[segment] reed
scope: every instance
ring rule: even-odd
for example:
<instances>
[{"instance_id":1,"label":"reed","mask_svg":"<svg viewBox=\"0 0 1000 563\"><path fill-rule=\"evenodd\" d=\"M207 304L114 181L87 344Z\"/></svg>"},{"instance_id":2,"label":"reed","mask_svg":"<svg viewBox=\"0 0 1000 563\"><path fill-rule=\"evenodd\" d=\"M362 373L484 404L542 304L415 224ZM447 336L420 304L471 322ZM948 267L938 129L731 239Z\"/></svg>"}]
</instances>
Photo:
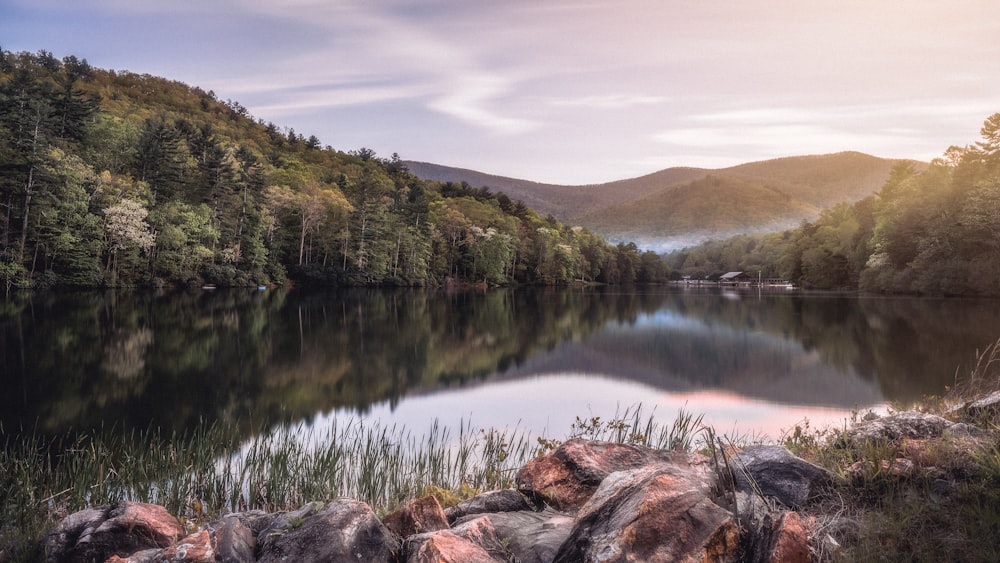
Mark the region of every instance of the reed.
<instances>
[{"instance_id":1,"label":"reed","mask_svg":"<svg viewBox=\"0 0 1000 563\"><path fill-rule=\"evenodd\" d=\"M79 509L127 500L161 504L186 523L197 524L225 513L253 509L276 510L295 509L309 501L346 497L365 501L381 514L430 491L450 491L466 497L482 491L511 487L518 468L540 452L539 442L555 447L560 441L531 435L516 427L479 429L463 421L456 430L433 423L427 431L417 434L405 428L360 420L351 420L320 429L302 424L259 430L249 440L237 425L218 423L204 424L187 433L163 435L155 428L137 429L105 428L93 433L48 437L36 432L11 431L0 427L0 529L0 546L21 542L30 548L58 518ZM681 412L673 425L665 426L637 406L617 413L609 420L578 418L569 437L583 437L675 449L692 447L694 437L701 427L701 418Z\"/></svg>"}]
</instances>

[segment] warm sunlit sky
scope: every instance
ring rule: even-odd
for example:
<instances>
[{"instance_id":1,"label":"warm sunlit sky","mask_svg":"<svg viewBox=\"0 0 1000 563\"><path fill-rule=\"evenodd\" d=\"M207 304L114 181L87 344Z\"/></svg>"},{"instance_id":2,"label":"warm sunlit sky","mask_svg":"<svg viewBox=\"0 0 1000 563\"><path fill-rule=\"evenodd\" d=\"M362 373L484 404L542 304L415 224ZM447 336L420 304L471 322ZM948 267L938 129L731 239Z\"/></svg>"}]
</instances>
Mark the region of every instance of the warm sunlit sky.
<instances>
[{"instance_id":1,"label":"warm sunlit sky","mask_svg":"<svg viewBox=\"0 0 1000 563\"><path fill-rule=\"evenodd\" d=\"M0 0L0 48L13 51L49 50L59 57L74 54L95 66L163 76L214 91L220 99L236 99L256 116L346 151L366 146L379 153L546 182L580 184L633 177L672 166L718 167L775 157L856 150L884 157L935 158L949 146L976 142L984 118L1000 110L1000 5L994 0L482 0Z\"/></svg>"}]
</instances>

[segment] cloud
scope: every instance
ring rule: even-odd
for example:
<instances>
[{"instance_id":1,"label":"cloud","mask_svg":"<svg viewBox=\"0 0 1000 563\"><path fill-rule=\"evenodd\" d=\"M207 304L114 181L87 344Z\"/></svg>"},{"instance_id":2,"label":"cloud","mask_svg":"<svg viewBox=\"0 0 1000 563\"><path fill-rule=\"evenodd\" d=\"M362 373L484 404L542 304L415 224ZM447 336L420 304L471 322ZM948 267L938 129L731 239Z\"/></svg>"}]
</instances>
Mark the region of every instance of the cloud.
<instances>
[{"instance_id":1,"label":"cloud","mask_svg":"<svg viewBox=\"0 0 1000 563\"><path fill-rule=\"evenodd\" d=\"M583 108L610 110L624 109L644 105L656 105L668 102L669 98L662 96L631 94L622 93L572 98L551 99L546 102L550 105L558 107Z\"/></svg>"},{"instance_id":2,"label":"cloud","mask_svg":"<svg viewBox=\"0 0 1000 563\"><path fill-rule=\"evenodd\" d=\"M474 46L422 25L419 19L402 17L389 9L406 5L379 4L364 2L329 2L314 0L294 0L295 8L262 0L253 0L247 5L268 16L296 19L306 25L319 27L328 35L331 45L320 47L309 62L299 61L294 68L309 70L297 73L296 82L300 88L308 86L310 79L338 82L346 75L361 76L380 84L374 87L345 85L334 88L318 88L331 95L327 102L324 93L297 97L295 102L265 106L279 111L353 104L374 104L389 100L409 99L429 109L478 128L505 135L523 133L536 129L540 124L502 109L502 98L517 89L519 80L510 73L477 60ZM343 56L338 50L348 51L351 56ZM436 23L447 27L447 20ZM326 61L315 60L324 57Z\"/></svg>"}]
</instances>

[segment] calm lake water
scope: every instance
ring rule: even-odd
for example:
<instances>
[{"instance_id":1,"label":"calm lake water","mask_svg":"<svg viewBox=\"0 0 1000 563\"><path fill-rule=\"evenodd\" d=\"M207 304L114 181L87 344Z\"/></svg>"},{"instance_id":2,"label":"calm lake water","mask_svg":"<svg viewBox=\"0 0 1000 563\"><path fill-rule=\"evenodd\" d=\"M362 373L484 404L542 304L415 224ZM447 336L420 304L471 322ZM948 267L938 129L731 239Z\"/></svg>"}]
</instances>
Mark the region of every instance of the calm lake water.
<instances>
[{"instance_id":1,"label":"calm lake water","mask_svg":"<svg viewBox=\"0 0 1000 563\"><path fill-rule=\"evenodd\" d=\"M0 421L4 428L36 429L53 434L115 425L144 428L153 424L182 431L203 422L237 421L251 428L296 423L314 427L364 417L421 431L437 420L442 424L521 429L532 434L564 438L576 416L610 418L616 411L639 405L667 423L682 409L703 415L722 432L777 435L807 418L813 427L841 423L855 409L879 408L887 402L907 402L941 392L975 365L977 353L1000 338L1000 301L864 297L787 292L664 289L529 289L446 294L430 290L255 291L225 290L184 293L100 292L37 294L0 301Z\"/></svg>"}]
</instances>

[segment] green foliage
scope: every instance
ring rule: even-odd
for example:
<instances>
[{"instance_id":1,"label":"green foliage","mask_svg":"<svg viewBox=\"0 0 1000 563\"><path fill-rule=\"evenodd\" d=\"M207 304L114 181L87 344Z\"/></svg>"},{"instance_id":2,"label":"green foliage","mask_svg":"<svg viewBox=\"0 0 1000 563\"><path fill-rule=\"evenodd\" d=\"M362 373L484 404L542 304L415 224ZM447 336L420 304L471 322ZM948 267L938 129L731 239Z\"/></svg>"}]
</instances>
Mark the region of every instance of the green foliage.
<instances>
[{"instance_id":1,"label":"green foliage","mask_svg":"<svg viewBox=\"0 0 1000 563\"><path fill-rule=\"evenodd\" d=\"M450 282L501 285L520 283L565 284L577 282L659 282L667 274L655 255L642 257L642 267L615 272L610 264L638 262L637 248L615 248L585 231L541 218L521 202L465 184L425 182L410 173L397 154L386 160L367 147L347 153L321 147L320 139L256 120L238 102L217 100L213 93L152 76L96 69L72 56L61 61L45 51L36 54L3 52L0 85L0 194L4 215L0 221L0 258L7 287L63 285L250 285L285 282L286 273L303 284L424 286Z\"/></svg>"},{"instance_id":2,"label":"green foliage","mask_svg":"<svg viewBox=\"0 0 1000 563\"><path fill-rule=\"evenodd\" d=\"M926 170L918 170L910 163L899 163L876 195L851 204L840 204L824 211L816 221L802 224L799 228L772 235L739 236L722 241L713 241L669 255L666 262L675 270L700 277L719 272L760 269L765 277L775 274L806 288L835 289L859 289L873 292L996 296L1000 294L1000 153L995 147L1000 113L988 118L982 132L984 141L965 148L952 147Z\"/></svg>"}]
</instances>

